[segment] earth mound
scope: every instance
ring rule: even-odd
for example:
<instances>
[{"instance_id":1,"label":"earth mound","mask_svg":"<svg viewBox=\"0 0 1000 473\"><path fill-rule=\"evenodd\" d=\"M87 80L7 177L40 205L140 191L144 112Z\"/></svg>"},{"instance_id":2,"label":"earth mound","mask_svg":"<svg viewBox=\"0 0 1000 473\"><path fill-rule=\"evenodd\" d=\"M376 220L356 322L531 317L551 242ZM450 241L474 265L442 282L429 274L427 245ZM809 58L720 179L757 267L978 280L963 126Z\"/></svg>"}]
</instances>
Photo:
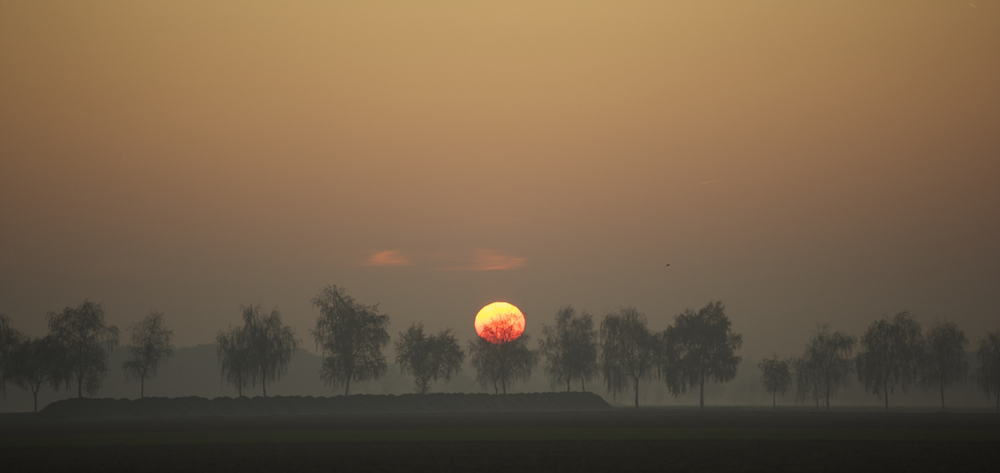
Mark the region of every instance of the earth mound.
<instances>
[{"instance_id":1,"label":"earth mound","mask_svg":"<svg viewBox=\"0 0 1000 473\"><path fill-rule=\"evenodd\" d=\"M494 412L544 412L605 411L613 409L605 400L593 393L571 392L567 393L535 393L496 395L492 394L457 394L445 393L390 395L356 395L331 397L293 396L220 398L209 399L200 397L124 399L96 399L76 398L58 401L47 406L39 413L45 417L59 419L93 419L226 416L345 415L407 413L471 413Z\"/></svg>"}]
</instances>

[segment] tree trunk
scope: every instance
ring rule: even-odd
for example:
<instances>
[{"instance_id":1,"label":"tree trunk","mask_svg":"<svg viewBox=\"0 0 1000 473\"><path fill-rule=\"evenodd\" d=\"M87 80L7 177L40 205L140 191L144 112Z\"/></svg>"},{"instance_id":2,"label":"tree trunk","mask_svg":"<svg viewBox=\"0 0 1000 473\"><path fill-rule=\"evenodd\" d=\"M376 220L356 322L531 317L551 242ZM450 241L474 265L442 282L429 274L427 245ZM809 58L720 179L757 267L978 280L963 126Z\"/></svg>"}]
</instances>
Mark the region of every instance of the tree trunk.
<instances>
[{"instance_id":1,"label":"tree trunk","mask_svg":"<svg viewBox=\"0 0 1000 473\"><path fill-rule=\"evenodd\" d=\"M704 371L701 375L700 386L700 409L704 409L704 384L705 380Z\"/></svg>"},{"instance_id":2,"label":"tree trunk","mask_svg":"<svg viewBox=\"0 0 1000 473\"><path fill-rule=\"evenodd\" d=\"M884 383L883 388L884 393L885 409L888 413L889 407L888 394L887 385L888 384Z\"/></svg>"},{"instance_id":3,"label":"tree trunk","mask_svg":"<svg viewBox=\"0 0 1000 473\"><path fill-rule=\"evenodd\" d=\"M567 381L567 393L571 391L571 387L570 382L571 384L571 379L568 378Z\"/></svg>"},{"instance_id":4,"label":"tree trunk","mask_svg":"<svg viewBox=\"0 0 1000 473\"><path fill-rule=\"evenodd\" d=\"M501 385L503 394L506 394L506 380L502 378L501 381Z\"/></svg>"},{"instance_id":5,"label":"tree trunk","mask_svg":"<svg viewBox=\"0 0 1000 473\"><path fill-rule=\"evenodd\" d=\"M266 380L262 378L262 391L263 397L267 397L266 390Z\"/></svg>"},{"instance_id":6,"label":"tree trunk","mask_svg":"<svg viewBox=\"0 0 1000 473\"><path fill-rule=\"evenodd\" d=\"M826 387L825 406L827 411L829 410L830 406L830 383L828 382L826 383Z\"/></svg>"},{"instance_id":7,"label":"tree trunk","mask_svg":"<svg viewBox=\"0 0 1000 473\"><path fill-rule=\"evenodd\" d=\"M639 408L639 379L637 376L634 381L635 399L635 408Z\"/></svg>"},{"instance_id":8,"label":"tree trunk","mask_svg":"<svg viewBox=\"0 0 1000 473\"><path fill-rule=\"evenodd\" d=\"M772 392L772 409L775 410L776 410L776 391Z\"/></svg>"},{"instance_id":9,"label":"tree trunk","mask_svg":"<svg viewBox=\"0 0 1000 473\"><path fill-rule=\"evenodd\" d=\"M82 393L82 377L80 376L78 376L78 398L83 398Z\"/></svg>"},{"instance_id":10,"label":"tree trunk","mask_svg":"<svg viewBox=\"0 0 1000 473\"><path fill-rule=\"evenodd\" d=\"M141 400L144 396L144 377L141 377L140 382L140 398Z\"/></svg>"},{"instance_id":11,"label":"tree trunk","mask_svg":"<svg viewBox=\"0 0 1000 473\"><path fill-rule=\"evenodd\" d=\"M586 392L585 387L585 381L583 377L581 377L581 390L582 392Z\"/></svg>"},{"instance_id":12,"label":"tree trunk","mask_svg":"<svg viewBox=\"0 0 1000 473\"><path fill-rule=\"evenodd\" d=\"M945 388L943 379L942 378L940 385L941 403L942 407L942 411L946 411L945 405L944 394Z\"/></svg>"},{"instance_id":13,"label":"tree trunk","mask_svg":"<svg viewBox=\"0 0 1000 473\"><path fill-rule=\"evenodd\" d=\"M37 413L37 396L39 389L33 389L32 392L33 392L34 402L34 412ZM39 387L40 389L40 384Z\"/></svg>"},{"instance_id":14,"label":"tree trunk","mask_svg":"<svg viewBox=\"0 0 1000 473\"><path fill-rule=\"evenodd\" d=\"M349 395L349 390L351 378L349 377L348 377L345 384L345 397Z\"/></svg>"}]
</instances>

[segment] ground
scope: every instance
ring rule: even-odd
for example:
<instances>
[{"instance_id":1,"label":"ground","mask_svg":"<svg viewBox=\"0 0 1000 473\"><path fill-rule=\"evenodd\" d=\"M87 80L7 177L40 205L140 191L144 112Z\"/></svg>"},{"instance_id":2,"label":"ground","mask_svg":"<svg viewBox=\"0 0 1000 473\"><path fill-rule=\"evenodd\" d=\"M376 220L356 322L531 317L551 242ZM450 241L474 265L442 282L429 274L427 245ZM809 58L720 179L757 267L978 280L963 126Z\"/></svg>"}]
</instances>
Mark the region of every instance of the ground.
<instances>
[{"instance_id":1,"label":"ground","mask_svg":"<svg viewBox=\"0 0 1000 473\"><path fill-rule=\"evenodd\" d=\"M524 471L995 471L1000 470L1000 416L988 413L905 413L778 411L719 409L702 412L695 409L621 409L609 412L569 413L515 413L218 417L131 420L53 421L30 415L0 415L0 453L4 471Z\"/></svg>"}]
</instances>

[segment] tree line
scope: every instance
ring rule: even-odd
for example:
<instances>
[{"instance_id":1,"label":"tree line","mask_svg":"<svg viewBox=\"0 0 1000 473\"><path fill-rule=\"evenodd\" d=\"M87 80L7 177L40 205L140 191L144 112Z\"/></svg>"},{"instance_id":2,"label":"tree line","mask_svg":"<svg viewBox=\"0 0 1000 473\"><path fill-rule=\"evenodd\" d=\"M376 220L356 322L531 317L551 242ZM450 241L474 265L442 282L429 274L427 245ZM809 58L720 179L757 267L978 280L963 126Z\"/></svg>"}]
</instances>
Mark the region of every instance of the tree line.
<instances>
[{"instance_id":1,"label":"tree line","mask_svg":"<svg viewBox=\"0 0 1000 473\"><path fill-rule=\"evenodd\" d=\"M713 302L698 310L684 310L663 332L650 331L646 317L632 306L606 314L596 327L593 315L565 306L558 310L553 325L543 325L539 349L528 348L529 335L510 332L510 324L496 323L483 328L491 335L470 341L464 348L449 328L430 335L419 322L400 333L394 344L396 365L414 379L414 391L426 394L438 380L448 380L460 371L468 357L479 385L498 394L529 378L544 358L544 372L553 385L571 390L574 382L583 390L597 377L614 399L631 391L638 408L640 383L658 379L674 396L693 390L699 391L699 404L703 409L705 382L728 382L734 378L742 358L736 354L742 344L742 335L734 333L722 302ZM918 384L939 389L943 408L945 388L963 381L970 367L964 351L969 342L953 322L937 324L923 337L920 325L905 312L875 322L861 338L859 354L851 356L859 340L822 325L808 343L801 358L782 359L775 356L759 363L763 388L775 398L795 385L797 399L826 403L855 375L867 390L883 399L888 410L890 394ZM105 324L102 304L84 300L80 305L48 314L49 333L43 337L26 337L13 328L8 317L0 314L0 389L9 381L32 392L37 412L37 394L43 385L76 390L79 397L96 394L109 368L107 358L119 343L119 328ZM310 333L322 358L319 376L327 385L349 396L352 383L379 379L389 369L384 349L390 344L389 319L376 305L364 305L336 286L326 286L311 301L320 313ZM302 344L276 308L267 313L258 303L241 307L242 324L216 333L216 343L222 378L242 396L245 389L260 387L263 394L286 373L291 357ZM163 313L153 310L127 330L131 333L128 357L121 367L127 378L140 381L140 397L144 397L144 384L172 354L172 331L165 325ZM1000 334L999 330L980 341L976 377L980 387L1000 405Z\"/></svg>"},{"instance_id":2,"label":"tree line","mask_svg":"<svg viewBox=\"0 0 1000 473\"><path fill-rule=\"evenodd\" d=\"M776 395L785 393L794 383L798 400L814 400L818 409L821 403L829 410L831 397L856 378L868 392L876 395L889 411L890 396L898 390L904 392L915 386L939 391L942 410L946 409L945 394L947 388L967 381L970 365L966 351L970 341L954 322L936 322L924 335L921 326L906 310L891 317L887 316L872 323L860 339L842 332L831 332L828 326L819 326L800 357L782 359L777 356L759 361L764 389L772 395L772 405L776 407ZM1000 330L980 340L976 354L978 365L975 374L976 383L991 398L996 398L996 408L1000 413ZM853 355L856 346L859 352Z\"/></svg>"}]
</instances>

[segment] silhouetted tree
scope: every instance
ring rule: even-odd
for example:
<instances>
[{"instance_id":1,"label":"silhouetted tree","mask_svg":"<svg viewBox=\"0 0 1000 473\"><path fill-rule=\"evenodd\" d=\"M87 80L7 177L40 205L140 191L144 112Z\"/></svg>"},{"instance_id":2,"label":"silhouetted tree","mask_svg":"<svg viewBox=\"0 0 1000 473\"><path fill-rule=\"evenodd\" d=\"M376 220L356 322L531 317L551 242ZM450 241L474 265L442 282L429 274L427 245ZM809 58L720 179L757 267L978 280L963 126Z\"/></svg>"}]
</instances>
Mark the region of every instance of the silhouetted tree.
<instances>
[{"instance_id":1,"label":"silhouetted tree","mask_svg":"<svg viewBox=\"0 0 1000 473\"><path fill-rule=\"evenodd\" d=\"M742 358L734 353L742 346L742 336L732 332L730 319L724 313L724 306L719 301L705 306L696 313L688 309L683 313L676 316L674 325L667 328L664 336L666 345L665 355L661 357L661 374L665 376L670 389L675 395L695 386L700 386L700 407L704 408L704 386L706 380L714 380L718 382L728 382L734 378Z\"/></svg>"},{"instance_id":2,"label":"silhouetted tree","mask_svg":"<svg viewBox=\"0 0 1000 473\"><path fill-rule=\"evenodd\" d=\"M874 393L885 401L885 410L889 409L888 394L899 386L905 393L911 383L917 381L924 352L923 339L920 325L912 319L908 312L904 311L890 319L886 317L873 323L861 338L861 350L855 361L859 380L864 384L866 391Z\"/></svg>"},{"instance_id":3,"label":"silhouetted tree","mask_svg":"<svg viewBox=\"0 0 1000 473\"><path fill-rule=\"evenodd\" d=\"M32 392L34 400L34 412L37 412L37 396L40 389L44 384L51 384L53 388L58 390L63 383L68 386L73 375L74 366L69 364L70 359L66 350L66 346L50 335L45 337L24 339L17 345L10 355L11 376L15 384Z\"/></svg>"},{"instance_id":4,"label":"silhouetted tree","mask_svg":"<svg viewBox=\"0 0 1000 473\"><path fill-rule=\"evenodd\" d=\"M763 386L767 392L772 394L772 408L776 410L776 393L784 394L792 384L792 374L788 361L779 359L776 354L773 358L760 360L757 367L761 370L762 374L761 378Z\"/></svg>"},{"instance_id":5,"label":"silhouetted tree","mask_svg":"<svg viewBox=\"0 0 1000 473\"><path fill-rule=\"evenodd\" d=\"M75 381L77 385L78 397L82 398L84 390L89 394L94 395L100 387L108 369L107 358L117 345L119 334L117 327L106 325L104 321L105 312L101 304L85 300L75 308L67 307L60 313L49 312L48 317L48 324L50 332L57 342L62 344L69 359Z\"/></svg>"},{"instance_id":6,"label":"silhouetted tree","mask_svg":"<svg viewBox=\"0 0 1000 473\"><path fill-rule=\"evenodd\" d=\"M423 395L427 392L431 382L440 379L450 380L452 375L460 371L464 360L465 354L451 330L444 330L435 335L425 336L422 324L413 324L407 331L400 333L400 338L395 344L397 354L396 361L403 371L414 376L417 390Z\"/></svg>"},{"instance_id":7,"label":"silhouetted tree","mask_svg":"<svg viewBox=\"0 0 1000 473\"><path fill-rule=\"evenodd\" d=\"M477 381L485 388L493 385L495 393L506 393L506 388L513 385L516 381L529 379L532 371L539 361L539 352L527 347L529 335L516 332L515 325L510 320L513 316L509 314L496 317L488 324L484 326L481 337L471 342L469 347L472 365L477 370Z\"/></svg>"},{"instance_id":8,"label":"silhouetted tree","mask_svg":"<svg viewBox=\"0 0 1000 473\"><path fill-rule=\"evenodd\" d=\"M554 326L543 325L544 338L541 343L541 349L547 358L546 371L554 384L565 384L568 393L571 389L571 381L578 378L581 382L581 390L585 392L585 382L593 377L598 369L598 333L594 328L592 316L584 311L580 316L576 316L573 307L566 306L558 310Z\"/></svg>"},{"instance_id":9,"label":"silhouetted tree","mask_svg":"<svg viewBox=\"0 0 1000 473\"><path fill-rule=\"evenodd\" d=\"M939 387L940 391L942 410L945 410L944 388L965 381L969 366L965 350L969 342L963 333L953 322L937 323L927 333L927 348L925 364L923 372L923 382L928 386Z\"/></svg>"},{"instance_id":10,"label":"silhouetted tree","mask_svg":"<svg viewBox=\"0 0 1000 473\"><path fill-rule=\"evenodd\" d=\"M825 405L828 410L831 395L836 393L840 387L849 386L852 369L851 353L856 342L855 338L841 332L830 332L828 326L823 325L809 342L802 357L794 362L797 393L799 399L811 398L815 400L818 408L820 399L825 399Z\"/></svg>"},{"instance_id":11,"label":"silhouetted tree","mask_svg":"<svg viewBox=\"0 0 1000 473\"><path fill-rule=\"evenodd\" d=\"M632 307L624 307L617 312L607 314L602 321L600 330L601 346L601 368L605 384L612 395L623 394L631 387L635 394L635 408L639 406L639 382L644 379L648 379L657 361L658 347L661 340L648 329L645 316Z\"/></svg>"},{"instance_id":12,"label":"silhouetted tree","mask_svg":"<svg viewBox=\"0 0 1000 473\"><path fill-rule=\"evenodd\" d=\"M0 390L2 390L5 398L6 392L6 384L7 380L10 375L10 356L14 351L23 341L23 335L13 327L10 318L4 314L0 314Z\"/></svg>"},{"instance_id":13,"label":"silhouetted tree","mask_svg":"<svg viewBox=\"0 0 1000 473\"><path fill-rule=\"evenodd\" d=\"M232 371L227 378L238 387L239 394L242 395L242 386L261 384L262 394L266 398L266 384L282 377L286 371L291 357L299 343L290 327L282 325L281 314L277 309L273 309L270 314L264 316L259 303L241 307L244 324L227 334L221 332L217 338L224 372L228 369ZM243 360L235 360L234 357L243 357Z\"/></svg>"},{"instance_id":14,"label":"silhouetted tree","mask_svg":"<svg viewBox=\"0 0 1000 473\"><path fill-rule=\"evenodd\" d=\"M224 380L236 387L239 397L243 396L242 392L244 388L249 387L256 372L252 364L249 334L241 327L235 327L225 332L221 331L216 335L217 353L219 358L221 374Z\"/></svg>"},{"instance_id":15,"label":"silhouetted tree","mask_svg":"<svg viewBox=\"0 0 1000 473\"><path fill-rule=\"evenodd\" d=\"M391 339L387 331L390 316L379 313L377 305L367 306L356 302L336 285L324 287L311 303L320 310L320 315L317 319L316 328L312 332L323 356L323 363L321 369L321 378L328 384L336 387L342 384L345 386L345 396L349 394L350 382L377 379L387 371L386 359L382 351Z\"/></svg>"},{"instance_id":16,"label":"silhouetted tree","mask_svg":"<svg viewBox=\"0 0 1000 473\"><path fill-rule=\"evenodd\" d=\"M979 347L977 354L979 365L977 369L977 380L978 384L986 393L990 397L996 396L996 406L997 412L1000 412L1000 330L988 334L984 339L980 340Z\"/></svg>"},{"instance_id":17,"label":"silhouetted tree","mask_svg":"<svg viewBox=\"0 0 1000 473\"><path fill-rule=\"evenodd\" d=\"M144 398L144 380L154 376L160 364L174 352L170 344L173 332L164 325L162 312L151 310L146 317L129 328L132 333L128 357L122 366L126 378L136 378L140 380L140 398Z\"/></svg>"}]
</instances>

